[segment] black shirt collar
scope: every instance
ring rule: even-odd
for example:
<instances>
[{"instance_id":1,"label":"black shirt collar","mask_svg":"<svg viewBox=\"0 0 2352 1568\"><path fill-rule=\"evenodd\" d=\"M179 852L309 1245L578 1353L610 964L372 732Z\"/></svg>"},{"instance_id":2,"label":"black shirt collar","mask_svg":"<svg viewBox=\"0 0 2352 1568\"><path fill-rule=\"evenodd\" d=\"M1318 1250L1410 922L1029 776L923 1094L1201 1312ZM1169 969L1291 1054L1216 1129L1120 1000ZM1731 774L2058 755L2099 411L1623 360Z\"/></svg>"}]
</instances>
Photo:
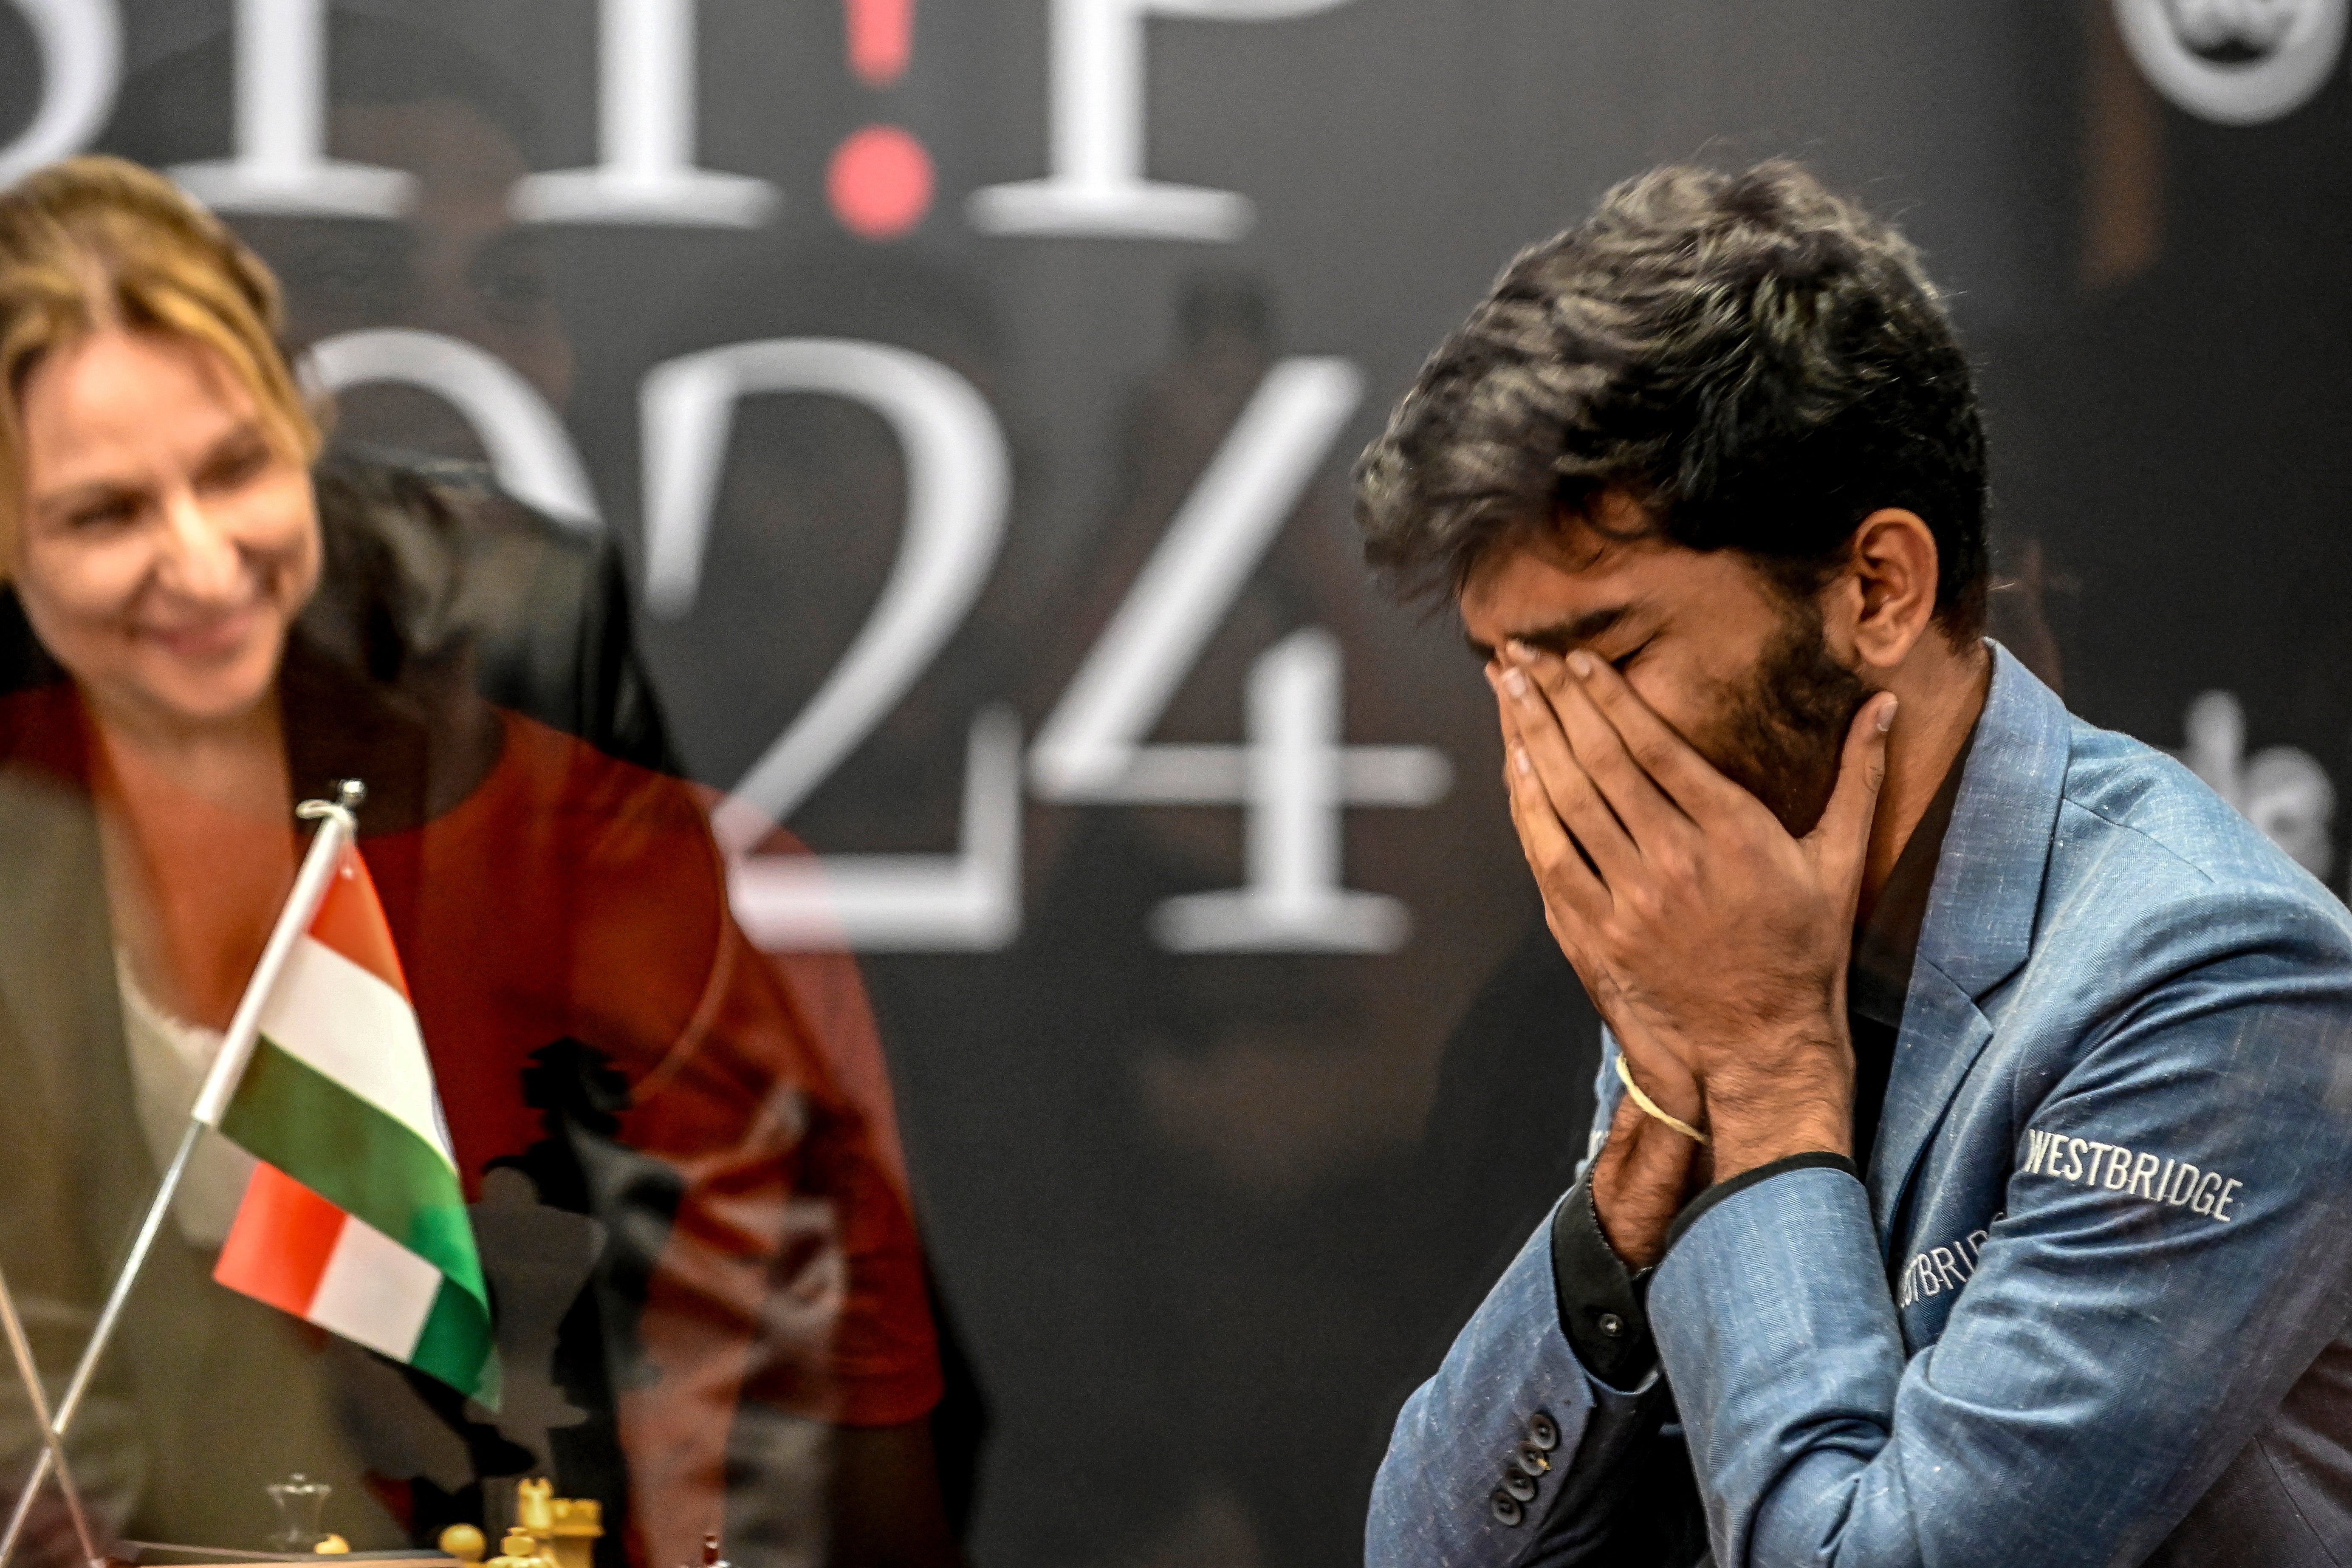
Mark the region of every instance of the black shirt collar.
<instances>
[{"instance_id":1,"label":"black shirt collar","mask_svg":"<svg viewBox=\"0 0 2352 1568\"><path fill-rule=\"evenodd\" d=\"M1848 1010L1852 1015L1893 1027L1899 1027L1940 853L1976 733L1973 726L1924 815L1912 832L1866 922L1856 935L1848 977Z\"/></svg>"}]
</instances>

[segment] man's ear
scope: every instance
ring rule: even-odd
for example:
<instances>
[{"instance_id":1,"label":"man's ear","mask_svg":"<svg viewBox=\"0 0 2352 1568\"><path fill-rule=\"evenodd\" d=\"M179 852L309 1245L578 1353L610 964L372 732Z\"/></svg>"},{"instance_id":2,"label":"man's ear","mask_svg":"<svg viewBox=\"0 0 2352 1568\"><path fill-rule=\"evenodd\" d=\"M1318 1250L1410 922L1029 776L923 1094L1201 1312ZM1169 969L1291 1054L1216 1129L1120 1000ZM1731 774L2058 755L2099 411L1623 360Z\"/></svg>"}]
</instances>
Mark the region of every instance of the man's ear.
<instances>
[{"instance_id":1,"label":"man's ear","mask_svg":"<svg viewBox=\"0 0 2352 1568\"><path fill-rule=\"evenodd\" d=\"M1849 601L1855 617L1852 631L1854 652L1866 667L1887 672L1901 665L1934 620L1939 576L1939 556L1932 531L1916 512L1888 507L1866 516L1853 536L1848 571Z\"/></svg>"}]
</instances>

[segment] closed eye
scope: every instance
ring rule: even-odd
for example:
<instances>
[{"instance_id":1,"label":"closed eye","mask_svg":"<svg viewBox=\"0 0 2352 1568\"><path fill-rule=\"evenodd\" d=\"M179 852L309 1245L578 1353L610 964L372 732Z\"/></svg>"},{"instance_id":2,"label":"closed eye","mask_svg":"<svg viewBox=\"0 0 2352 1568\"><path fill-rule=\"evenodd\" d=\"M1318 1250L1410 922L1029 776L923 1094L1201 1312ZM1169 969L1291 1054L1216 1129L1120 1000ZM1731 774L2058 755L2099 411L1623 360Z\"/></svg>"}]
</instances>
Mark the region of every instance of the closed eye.
<instances>
[{"instance_id":1,"label":"closed eye","mask_svg":"<svg viewBox=\"0 0 2352 1568\"><path fill-rule=\"evenodd\" d=\"M236 489L259 476L269 465L274 455L266 439L258 431L247 430L231 437L210 455L196 477L199 488L215 491Z\"/></svg>"},{"instance_id":2,"label":"closed eye","mask_svg":"<svg viewBox=\"0 0 2352 1568\"><path fill-rule=\"evenodd\" d=\"M135 492L125 490L100 493L68 509L63 516L67 526L73 531L97 530L124 525L136 519L143 508L143 498Z\"/></svg>"}]
</instances>

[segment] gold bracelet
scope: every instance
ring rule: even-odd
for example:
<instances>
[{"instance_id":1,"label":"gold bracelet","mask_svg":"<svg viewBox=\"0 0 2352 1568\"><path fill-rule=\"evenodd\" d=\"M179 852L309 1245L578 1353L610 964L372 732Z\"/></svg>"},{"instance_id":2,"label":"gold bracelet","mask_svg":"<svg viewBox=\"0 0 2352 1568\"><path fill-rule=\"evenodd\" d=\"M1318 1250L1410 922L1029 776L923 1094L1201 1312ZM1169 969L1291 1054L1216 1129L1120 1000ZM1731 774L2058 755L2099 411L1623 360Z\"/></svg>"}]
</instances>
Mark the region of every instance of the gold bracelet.
<instances>
[{"instance_id":1,"label":"gold bracelet","mask_svg":"<svg viewBox=\"0 0 2352 1568\"><path fill-rule=\"evenodd\" d=\"M1625 1058L1622 1051L1614 1058L1617 1074L1625 1089L1639 1109L1673 1130L1702 1145L1707 1145L1712 1142L1707 1134L1664 1110L1642 1090L1632 1076Z\"/></svg>"}]
</instances>

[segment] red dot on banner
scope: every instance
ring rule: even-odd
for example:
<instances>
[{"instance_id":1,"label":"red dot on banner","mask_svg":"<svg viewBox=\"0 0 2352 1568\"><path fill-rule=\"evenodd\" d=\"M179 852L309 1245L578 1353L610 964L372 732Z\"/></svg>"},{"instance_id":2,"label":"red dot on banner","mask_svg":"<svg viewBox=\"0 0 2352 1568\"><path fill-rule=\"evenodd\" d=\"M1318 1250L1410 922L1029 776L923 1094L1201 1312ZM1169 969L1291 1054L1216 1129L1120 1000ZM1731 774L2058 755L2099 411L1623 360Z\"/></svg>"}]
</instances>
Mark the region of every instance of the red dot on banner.
<instances>
[{"instance_id":1,"label":"red dot on banner","mask_svg":"<svg viewBox=\"0 0 2352 1568\"><path fill-rule=\"evenodd\" d=\"M863 128L842 142L830 161L826 189L833 210L845 227L863 237L877 240L895 238L914 227L926 214L933 194L933 166L924 145L908 132L894 126L878 125Z\"/></svg>"}]
</instances>

